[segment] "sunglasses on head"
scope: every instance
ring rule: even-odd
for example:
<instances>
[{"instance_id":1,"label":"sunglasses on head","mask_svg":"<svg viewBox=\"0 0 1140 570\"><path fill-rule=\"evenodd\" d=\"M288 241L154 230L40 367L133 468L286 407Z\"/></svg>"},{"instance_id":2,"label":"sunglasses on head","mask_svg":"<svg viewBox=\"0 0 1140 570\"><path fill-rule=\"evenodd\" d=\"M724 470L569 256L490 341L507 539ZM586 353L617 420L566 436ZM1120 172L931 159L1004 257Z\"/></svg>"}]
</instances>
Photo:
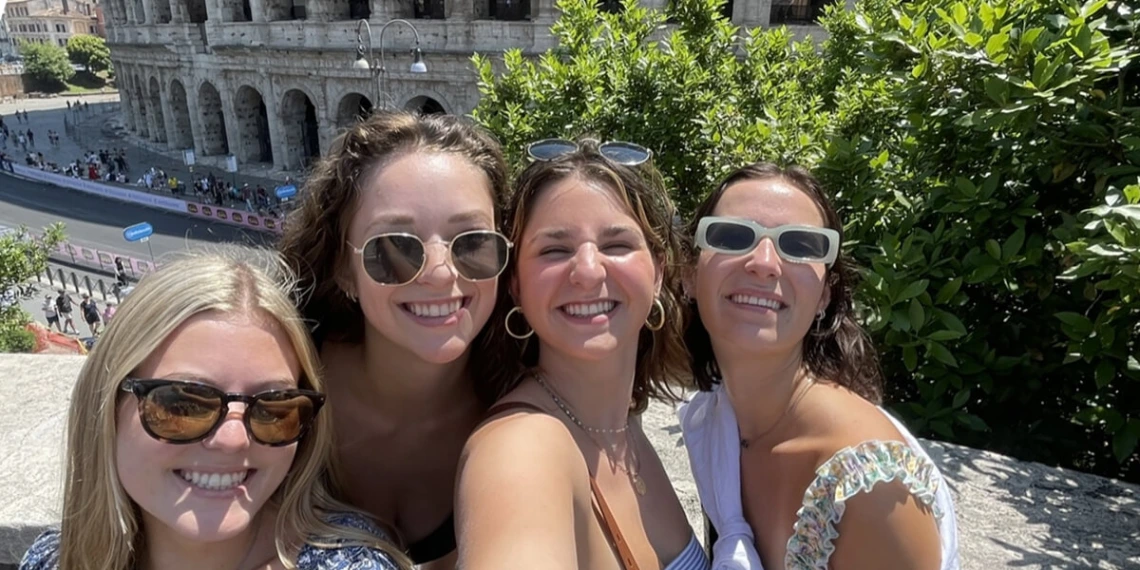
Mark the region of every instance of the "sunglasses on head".
<instances>
[{"instance_id":1,"label":"sunglasses on head","mask_svg":"<svg viewBox=\"0 0 1140 570\"><path fill-rule=\"evenodd\" d=\"M635 166L645 163L652 157L652 153L649 149L633 143L617 141L612 141L598 145L598 153L612 162L625 166ZM563 139L544 139L527 145L527 153L530 158L536 161L552 161L578 151L581 147L578 143Z\"/></svg>"},{"instance_id":2,"label":"sunglasses on head","mask_svg":"<svg viewBox=\"0 0 1140 570\"><path fill-rule=\"evenodd\" d=\"M837 259L839 247L839 233L833 229L808 226L786 225L773 228L766 228L751 220L724 217L706 216L699 221L696 236L696 243L701 249L729 255L743 255L749 253L765 238L771 238L780 257L785 260L798 263L822 263L830 265Z\"/></svg>"},{"instance_id":3,"label":"sunglasses on head","mask_svg":"<svg viewBox=\"0 0 1140 570\"><path fill-rule=\"evenodd\" d=\"M144 430L153 438L170 444L189 444L204 440L217 430L228 414L230 402L241 402L246 405L243 415L243 424L253 440L263 445L274 447L289 445L298 441L304 437L325 400L324 395L314 391L295 389L265 391L254 395L230 394L210 385L194 382L172 380L127 378L119 389L136 395L139 415Z\"/></svg>"},{"instance_id":4,"label":"sunglasses on head","mask_svg":"<svg viewBox=\"0 0 1140 570\"><path fill-rule=\"evenodd\" d=\"M360 249L349 243L355 253L361 255L364 270L377 284L388 286L396 286L410 283L421 274L427 262L425 243L417 236L405 233L386 233L370 237ZM507 266L510 248L514 246L504 235L492 230L475 230L458 234L446 243L451 264L460 276L470 281L481 281L498 277Z\"/></svg>"}]
</instances>

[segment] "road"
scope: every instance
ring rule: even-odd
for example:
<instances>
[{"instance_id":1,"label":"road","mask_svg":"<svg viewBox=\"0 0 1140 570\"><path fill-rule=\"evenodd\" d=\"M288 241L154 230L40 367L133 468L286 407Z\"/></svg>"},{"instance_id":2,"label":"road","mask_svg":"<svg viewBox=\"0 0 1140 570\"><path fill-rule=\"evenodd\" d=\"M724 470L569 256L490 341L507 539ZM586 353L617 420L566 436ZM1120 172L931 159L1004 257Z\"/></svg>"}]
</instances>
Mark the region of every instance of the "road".
<instances>
[{"instance_id":1,"label":"road","mask_svg":"<svg viewBox=\"0 0 1140 570\"><path fill-rule=\"evenodd\" d=\"M270 245L273 235L232 225L208 221L90 195L77 191L0 175L0 225L15 227L23 224L36 231L54 222L64 221L68 240L92 248L127 254L145 260L149 255L146 243L127 243L121 234L124 227L140 222L147 221L155 228L150 244L157 259L166 253L180 251L196 244L215 242L232 242L260 245Z\"/></svg>"},{"instance_id":2,"label":"road","mask_svg":"<svg viewBox=\"0 0 1140 570\"><path fill-rule=\"evenodd\" d=\"M127 243L122 236L123 227L143 221L150 222L155 231L150 240L154 255L160 262L163 255L210 243L233 242L255 245L272 245L273 235L231 225L207 221L127 203L97 197L77 191L0 175L0 226L16 227L26 225L35 232L54 222L64 222L68 241L85 246L145 259L149 257L146 243ZM20 303L39 323L44 321L39 307L43 296L55 288L42 282L38 297ZM62 269L69 276L73 271L81 281L87 276L92 282L102 279L109 285L111 281L106 275L52 264L53 272ZM77 324L85 334L86 325Z\"/></svg>"}]
</instances>

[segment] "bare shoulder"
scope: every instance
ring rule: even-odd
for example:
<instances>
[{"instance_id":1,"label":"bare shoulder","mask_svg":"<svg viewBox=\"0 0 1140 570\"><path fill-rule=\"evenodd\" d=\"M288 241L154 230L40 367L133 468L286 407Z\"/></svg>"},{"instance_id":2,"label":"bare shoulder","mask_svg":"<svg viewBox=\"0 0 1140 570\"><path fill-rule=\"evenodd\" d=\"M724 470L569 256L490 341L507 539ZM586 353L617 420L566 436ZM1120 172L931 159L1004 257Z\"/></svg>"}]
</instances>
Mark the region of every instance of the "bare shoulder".
<instances>
[{"instance_id":1,"label":"bare shoulder","mask_svg":"<svg viewBox=\"0 0 1140 570\"><path fill-rule=\"evenodd\" d=\"M521 409L502 412L483 423L468 439L460 459L456 486L456 513L460 565L465 568L475 570L489 569L542 568L557 570L578 568L577 522L589 508L590 492L587 468L575 441L561 421L543 412Z\"/></svg>"},{"instance_id":2,"label":"bare shoulder","mask_svg":"<svg viewBox=\"0 0 1140 570\"><path fill-rule=\"evenodd\" d=\"M815 397L805 399L802 405L804 420L813 441L819 442L822 458L826 458L842 449L870 440L903 441L903 436L893 423L878 407L845 388L830 384L818 384L813 389Z\"/></svg>"},{"instance_id":3,"label":"bare shoulder","mask_svg":"<svg viewBox=\"0 0 1140 570\"><path fill-rule=\"evenodd\" d=\"M879 482L868 492L857 494L847 500L843 517L837 526L838 537L835 541L835 551L830 561L830 567L836 570L871 568L909 568L917 570L937 570L941 564L941 543L937 524L932 509L924 503L901 480Z\"/></svg>"}]
</instances>

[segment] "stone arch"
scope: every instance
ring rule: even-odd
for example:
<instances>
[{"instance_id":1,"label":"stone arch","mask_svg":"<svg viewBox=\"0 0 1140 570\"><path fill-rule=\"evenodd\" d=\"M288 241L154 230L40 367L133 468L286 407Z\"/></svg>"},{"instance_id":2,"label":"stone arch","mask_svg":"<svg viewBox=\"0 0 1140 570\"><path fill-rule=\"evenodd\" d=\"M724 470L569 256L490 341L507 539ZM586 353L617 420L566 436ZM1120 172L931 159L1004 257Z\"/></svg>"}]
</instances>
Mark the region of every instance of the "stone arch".
<instances>
[{"instance_id":1,"label":"stone arch","mask_svg":"<svg viewBox=\"0 0 1140 570\"><path fill-rule=\"evenodd\" d=\"M294 9L294 2L291 0L263 0L263 5L265 16L267 21L278 21L300 19L306 18L297 18Z\"/></svg>"},{"instance_id":2,"label":"stone arch","mask_svg":"<svg viewBox=\"0 0 1140 570\"><path fill-rule=\"evenodd\" d=\"M230 152L225 123L222 101L218 90L209 81L203 81L198 90L198 109L201 119L202 154L206 156L219 155L228 155Z\"/></svg>"},{"instance_id":3,"label":"stone arch","mask_svg":"<svg viewBox=\"0 0 1140 570\"><path fill-rule=\"evenodd\" d=\"M438 101L430 96L420 95L409 100L404 106L405 110L414 111L424 114L448 114L447 109Z\"/></svg>"},{"instance_id":4,"label":"stone arch","mask_svg":"<svg viewBox=\"0 0 1140 570\"><path fill-rule=\"evenodd\" d=\"M273 163L273 153L269 130L268 109L260 92L255 88L248 85L242 85L234 95L234 112L239 140L237 146L237 153L238 159L245 163L254 162Z\"/></svg>"},{"instance_id":5,"label":"stone arch","mask_svg":"<svg viewBox=\"0 0 1140 570\"><path fill-rule=\"evenodd\" d=\"M301 89L291 89L285 92L281 104L281 117L284 136L284 147L286 154L284 162L288 168L297 168L306 166L320 155L319 122L317 108L311 98Z\"/></svg>"},{"instance_id":6,"label":"stone arch","mask_svg":"<svg viewBox=\"0 0 1140 570\"><path fill-rule=\"evenodd\" d=\"M149 96L147 100L149 113L154 117L154 127L152 130L152 139L156 142L167 142L165 118L162 107L162 97L160 84L157 78L152 76L149 83Z\"/></svg>"},{"instance_id":7,"label":"stone arch","mask_svg":"<svg viewBox=\"0 0 1140 570\"><path fill-rule=\"evenodd\" d=\"M206 5L206 0L180 0L184 3L187 17L191 23L203 23L207 21L208 17L208 13Z\"/></svg>"},{"instance_id":8,"label":"stone arch","mask_svg":"<svg viewBox=\"0 0 1140 570\"><path fill-rule=\"evenodd\" d=\"M170 0L152 0L152 22L158 24L165 24L170 23L172 19Z\"/></svg>"},{"instance_id":9,"label":"stone arch","mask_svg":"<svg viewBox=\"0 0 1140 570\"><path fill-rule=\"evenodd\" d=\"M365 96L355 92L351 92L342 97L338 105L336 117L336 125L338 129L345 129L366 118L373 112L373 103Z\"/></svg>"},{"instance_id":10,"label":"stone arch","mask_svg":"<svg viewBox=\"0 0 1140 570\"><path fill-rule=\"evenodd\" d=\"M143 138L149 139L149 118L147 101L142 88L142 82L136 74L133 79L135 105L138 110L139 121L137 130L139 135Z\"/></svg>"},{"instance_id":11,"label":"stone arch","mask_svg":"<svg viewBox=\"0 0 1140 570\"><path fill-rule=\"evenodd\" d=\"M113 9L112 13L114 22L120 24L124 24L128 22L126 0L113 0Z\"/></svg>"},{"instance_id":12,"label":"stone arch","mask_svg":"<svg viewBox=\"0 0 1140 570\"><path fill-rule=\"evenodd\" d=\"M138 24L142 24L146 23L146 14L143 0L133 0L134 12L134 19L133 23Z\"/></svg>"},{"instance_id":13,"label":"stone arch","mask_svg":"<svg viewBox=\"0 0 1140 570\"><path fill-rule=\"evenodd\" d=\"M193 148L194 145L190 114L186 91L181 81L173 78L169 88L172 126L174 139L170 141L172 147L179 149Z\"/></svg>"},{"instance_id":14,"label":"stone arch","mask_svg":"<svg viewBox=\"0 0 1140 570\"><path fill-rule=\"evenodd\" d=\"M217 3L221 10L222 22L248 22L252 21L252 11L251 0L222 0Z\"/></svg>"}]
</instances>

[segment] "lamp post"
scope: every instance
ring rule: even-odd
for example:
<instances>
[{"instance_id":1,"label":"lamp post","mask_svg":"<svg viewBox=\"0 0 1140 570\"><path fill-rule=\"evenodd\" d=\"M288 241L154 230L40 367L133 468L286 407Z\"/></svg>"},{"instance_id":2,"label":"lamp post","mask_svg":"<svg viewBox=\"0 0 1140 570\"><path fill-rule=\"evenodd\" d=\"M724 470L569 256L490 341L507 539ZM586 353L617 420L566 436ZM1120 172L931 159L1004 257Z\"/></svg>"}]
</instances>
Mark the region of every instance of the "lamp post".
<instances>
[{"instance_id":1,"label":"lamp post","mask_svg":"<svg viewBox=\"0 0 1140 570\"><path fill-rule=\"evenodd\" d=\"M391 25L399 23L407 26L411 29L415 37L415 44L411 50L413 61L409 68L410 73L422 74L427 72L427 68L420 45L421 41L418 31L412 23L403 19L394 19L387 22L381 27L378 36L380 58L378 60L373 58L373 37L369 23L365 18L357 23L357 57L352 66L354 69L369 70L376 79L377 85L377 99L374 106L388 107L388 101L381 89L380 81L382 76L386 73L385 58L385 53L383 41L384 33ZM365 59L365 50L361 33L362 29L367 32L368 42L368 57Z\"/></svg>"}]
</instances>

